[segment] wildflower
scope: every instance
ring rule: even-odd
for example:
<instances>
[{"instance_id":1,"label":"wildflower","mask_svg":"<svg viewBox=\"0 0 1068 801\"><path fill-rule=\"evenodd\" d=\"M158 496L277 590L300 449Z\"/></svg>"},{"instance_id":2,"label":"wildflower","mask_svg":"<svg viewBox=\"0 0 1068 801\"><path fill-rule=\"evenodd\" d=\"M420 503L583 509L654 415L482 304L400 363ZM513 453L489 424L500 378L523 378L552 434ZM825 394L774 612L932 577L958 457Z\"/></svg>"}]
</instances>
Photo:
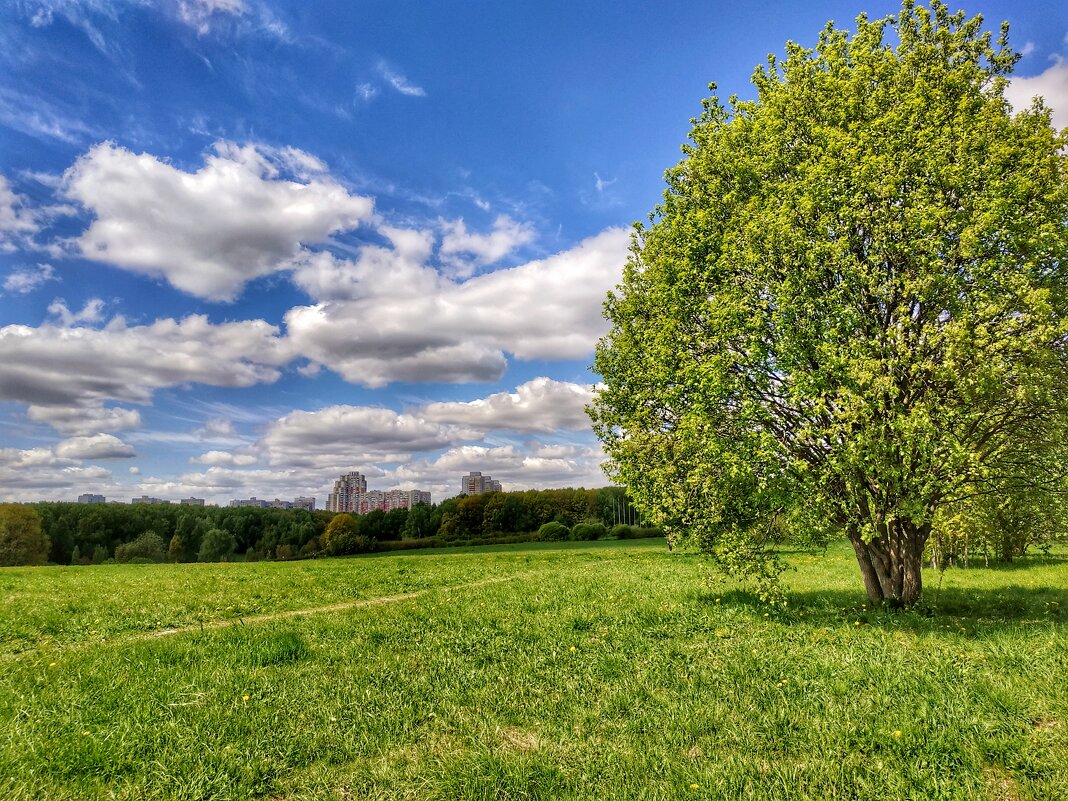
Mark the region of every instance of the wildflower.
<instances>
[{"instance_id":1,"label":"wildflower","mask_svg":"<svg viewBox=\"0 0 1068 801\"><path fill-rule=\"evenodd\" d=\"M900 730L896 730L892 733L895 738L900 738L902 735L902 731Z\"/></svg>"},{"instance_id":2,"label":"wildflower","mask_svg":"<svg viewBox=\"0 0 1068 801\"><path fill-rule=\"evenodd\" d=\"M52 662L47 666L50 668L54 667L58 664L56 662Z\"/></svg>"},{"instance_id":3,"label":"wildflower","mask_svg":"<svg viewBox=\"0 0 1068 801\"><path fill-rule=\"evenodd\" d=\"M246 694L246 695L243 696L243 700L246 701L250 700L250 696Z\"/></svg>"},{"instance_id":4,"label":"wildflower","mask_svg":"<svg viewBox=\"0 0 1068 801\"><path fill-rule=\"evenodd\" d=\"M88 731L83 731L83 736L90 736L90 732Z\"/></svg>"},{"instance_id":5,"label":"wildflower","mask_svg":"<svg viewBox=\"0 0 1068 801\"><path fill-rule=\"evenodd\" d=\"M696 783L691 783L690 788L691 790L695 790L699 789L699 785Z\"/></svg>"}]
</instances>

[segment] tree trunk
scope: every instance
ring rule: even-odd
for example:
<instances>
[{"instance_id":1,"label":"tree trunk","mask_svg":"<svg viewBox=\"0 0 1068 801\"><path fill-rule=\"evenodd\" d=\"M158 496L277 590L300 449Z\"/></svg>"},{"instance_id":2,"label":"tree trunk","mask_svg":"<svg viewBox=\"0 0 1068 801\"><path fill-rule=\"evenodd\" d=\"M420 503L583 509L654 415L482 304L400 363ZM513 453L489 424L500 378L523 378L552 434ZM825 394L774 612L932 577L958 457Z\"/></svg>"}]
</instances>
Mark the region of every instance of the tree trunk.
<instances>
[{"instance_id":1,"label":"tree trunk","mask_svg":"<svg viewBox=\"0 0 1068 801\"><path fill-rule=\"evenodd\" d=\"M879 528L878 535L869 541L864 541L857 526L848 527L847 533L855 552L868 595L873 604L885 604L897 607L910 607L919 601L922 591L922 553L931 529L930 523L917 525L909 521L898 520Z\"/></svg>"}]
</instances>

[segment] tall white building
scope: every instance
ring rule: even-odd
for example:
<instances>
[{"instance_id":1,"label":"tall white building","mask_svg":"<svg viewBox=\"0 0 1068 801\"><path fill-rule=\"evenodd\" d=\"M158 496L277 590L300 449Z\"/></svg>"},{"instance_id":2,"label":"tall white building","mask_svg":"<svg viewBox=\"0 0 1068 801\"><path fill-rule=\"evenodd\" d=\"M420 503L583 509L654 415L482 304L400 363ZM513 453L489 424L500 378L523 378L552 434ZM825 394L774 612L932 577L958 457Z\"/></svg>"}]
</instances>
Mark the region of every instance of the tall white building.
<instances>
[{"instance_id":1,"label":"tall white building","mask_svg":"<svg viewBox=\"0 0 1068 801\"><path fill-rule=\"evenodd\" d=\"M333 491L328 495L327 506L328 511L335 512L359 513L359 504L362 496L367 493L367 485L366 478L357 471L353 471L339 477L334 483Z\"/></svg>"},{"instance_id":2,"label":"tall white building","mask_svg":"<svg viewBox=\"0 0 1068 801\"><path fill-rule=\"evenodd\" d=\"M468 495L475 495L487 492L496 492L503 491L500 482L487 475L483 476L480 471L471 471L468 475L461 477L461 493Z\"/></svg>"}]
</instances>

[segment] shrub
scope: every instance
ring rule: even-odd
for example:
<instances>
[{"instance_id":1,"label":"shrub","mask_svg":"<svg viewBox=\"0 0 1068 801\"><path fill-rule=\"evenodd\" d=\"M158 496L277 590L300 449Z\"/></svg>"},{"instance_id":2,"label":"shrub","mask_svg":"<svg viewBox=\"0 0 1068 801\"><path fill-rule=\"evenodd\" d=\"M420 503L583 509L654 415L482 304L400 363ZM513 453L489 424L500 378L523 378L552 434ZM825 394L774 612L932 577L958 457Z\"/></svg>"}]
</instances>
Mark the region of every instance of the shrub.
<instances>
[{"instance_id":1,"label":"shrub","mask_svg":"<svg viewBox=\"0 0 1068 801\"><path fill-rule=\"evenodd\" d=\"M560 541L568 539L570 535L570 531L567 526L559 522L551 521L541 526L537 532L539 541Z\"/></svg>"},{"instance_id":2,"label":"shrub","mask_svg":"<svg viewBox=\"0 0 1068 801\"><path fill-rule=\"evenodd\" d=\"M167 547L162 538L153 531L146 531L133 541L119 545L115 550L115 561L122 563L129 563L136 559L141 563L150 562L162 562L165 558Z\"/></svg>"},{"instance_id":3,"label":"shrub","mask_svg":"<svg viewBox=\"0 0 1068 801\"><path fill-rule=\"evenodd\" d=\"M621 540L635 538L635 530L632 526L624 524L617 524L610 529L606 538L613 540Z\"/></svg>"},{"instance_id":4,"label":"shrub","mask_svg":"<svg viewBox=\"0 0 1068 801\"><path fill-rule=\"evenodd\" d=\"M292 545L285 543L284 544L278 545L275 550L275 559L280 561L291 560L296 556Z\"/></svg>"},{"instance_id":5,"label":"shrub","mask_svg":"<svg viewBox=\"0 0 1068 801\"><path fill-rule=\"evenodd\" d=\"M108 549L101 545L94 546L91 562L96 565L103 564L109 559Z\"/></svg>"},{"instance_id":6,"label":"shrub","mask_svg":"<svg viewBox=\"0 0 1068 801\"><path fill-rule=\"evenodd\" d=\"M594 523L584 522L575 524L570 531L570 539L587 541L601 539L608 533L604 525L600 523Z\"/></svg>"}]
</instances>

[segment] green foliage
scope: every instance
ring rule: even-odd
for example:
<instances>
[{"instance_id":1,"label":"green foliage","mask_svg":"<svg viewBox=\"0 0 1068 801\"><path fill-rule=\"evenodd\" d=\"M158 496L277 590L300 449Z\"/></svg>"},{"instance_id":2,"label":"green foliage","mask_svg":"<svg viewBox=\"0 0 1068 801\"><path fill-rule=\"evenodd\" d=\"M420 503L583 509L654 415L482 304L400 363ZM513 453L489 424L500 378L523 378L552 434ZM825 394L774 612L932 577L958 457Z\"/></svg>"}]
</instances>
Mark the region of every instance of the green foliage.
<instances>
[{"instance_id":1,"label":"green foliage","mask_svg":"<svg viewBox=\"0 0 1068 801\"><path fill-rule=\"evenodd\" d=\"M163 562L168 553L168 549L162 538L153 531L148 531L131 542L116 546L114 557L116 561L121 563L130 562L136 559L145 562Z\"/></svg>"},{"instance_id":2,"label":"green foliage","mask_svg":"<svg viewBox=\"0 0 1068 801\"><path fill-rule=\"evenodd\" d=\"M576 523L571 529L569 535L569 539L588 541L601 539L606 537L608 532L606 528L602 523L596 522Z\"/></svg>"},{"instance_id":3,"label":"green foliage","mask_svg":"<svg viewBox=\"0 0 1068 801\"><path fill-rule=\"evenodd\" d=\"M755 101L706 99L681 163L667 173L668 188L648 227L638 225L621 287L604 306L613 329L597 348L595 367L604 380L590 413L611 460L609 470L674 542L688 542L713 555L726 570L756 580L763 594L778 601L776 544L787 530L795 541L819 543L843 532L852 541L870 599L879 603L915 604L921 592L920 555L941 507L991 481L1009 491L1048 483L1068 417L1068 227L1067 138L1051 129L1049 112L1038 104L1011 117L1002 93L1017 57L1007 46L1007 30L994 44L979 19L904 2L899 16L873 22L861 16L852 36L828 23L813 51L790 42L784 62L772 57L754 75Z\"/></svg>"},{"instance_id":4,"label":"green foliage","mask_svg":"<svg viewBox=\"0 0 1068 801\"><path fill-rule=\"evenodd\" d=\"M101 545L94 546L91 562L95 565L103 564L109 557L107 549Z\"/></svg>"},{"instance_id":5,"label":"green foliage","mask_svg":"<svg viewBox=\"0 0 1068 801\"><path fill-rule=\"evenodd\" d=\"M570 535L570 531L566 525L555 521L551 521L544 524L538 529L537 536L540 541L560 541L568 539Z\"/></svg>"},{"instance_id":6,"label":"green foliage","mask_svg":"<svg viewBox=\"0 0 1068 801\"><path fill-rule=\"evenodd\" d=\"M167 560L172 563L184 562L186 558L186 542L182 534L176 532L172 537L168 546L167 555Z\"/></svg>"},{"instance_id":7,"label":"green foliage","mask_svg":"<svg viewBox=\"0 0 1068 801\"><path fill-rule=\"evenodd\" d=\"M198 557L200 562L209 562L224 561L235 552L236 541L233 535L229 531L219 528L214 528L207 531L203 538Z\"/></svg>"},{"instance_id":8,"label":"green foliage","mask_svg":"<svg viewBox=\"0 0 1068 801\"><path fill-rule=\"evenodd\" d=\"M326 528L322 541L324 549L332 555L339 555L365 553L373 550L375 540L366 534L358 519L347 513L341 513L334 516ZM379 522L375 527L385 518L379 511Z\"/></svg>"},{"instance_id":9,"label":"green foliage","mask_svg":"<svg viewBox=\"0 0 1068 801\"><path fill-rule=\"evenodd\" d=\"M432 530L431 521L433 513L429 504L418 504L409 510L400 536L405 539L412 539L431 536Z\"/></svg>"},{"instance_id":10,"label":"green foliage","mask_svg":"<svg viewBox=\"0 0 1068 801\"><path fill-rule=\"evenodd\" d=\"M48 539L42 532L41 519L32 506L20 504L0 504L0 566L31 565L41 564L46 561L50 545Z\"/></svg>"},{"instance_id":11,"label":"green foliage","mask_svg":"<svg viewBox=\"0 0 1068 801\"><path fill-rule=\"evenodd\" d=\"M71 565L78 565L82 563L82 558L79 546L75 545L72 551L70 562Z\"/></svg>"}]
</instances>

